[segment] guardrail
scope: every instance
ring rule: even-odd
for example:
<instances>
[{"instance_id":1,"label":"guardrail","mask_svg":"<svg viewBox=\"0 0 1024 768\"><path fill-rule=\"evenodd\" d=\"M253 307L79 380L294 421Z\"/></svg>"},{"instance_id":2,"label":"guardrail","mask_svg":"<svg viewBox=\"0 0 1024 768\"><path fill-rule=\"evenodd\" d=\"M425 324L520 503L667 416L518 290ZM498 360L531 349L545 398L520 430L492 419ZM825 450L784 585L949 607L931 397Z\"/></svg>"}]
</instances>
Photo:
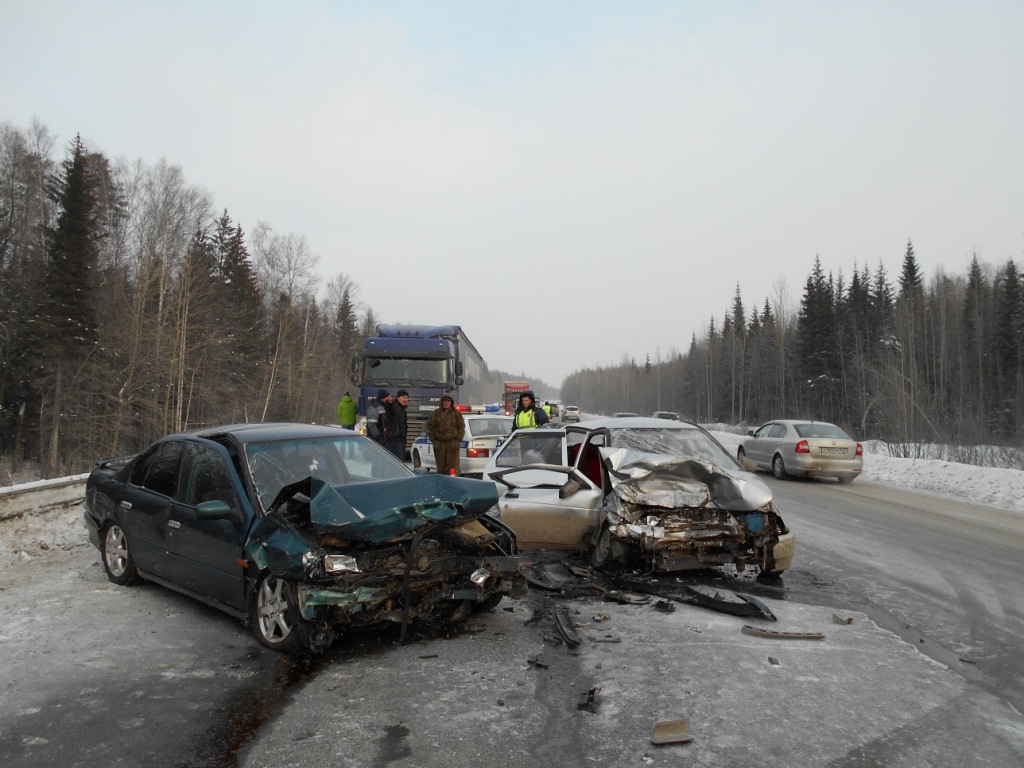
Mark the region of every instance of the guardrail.
<instances>
[{"instance_id":1,"label":"guardrail","mask_svg":"<svg viewBox=\"0 0 1024 768\"><path fill-rule=\"evenodd\" d=\"M41 514L73 508L84 501L85 487L88 474L34 482L22 485L0 488L0 522L14 518L23 517L27 514Z\"/></svg>"}]
</instances>

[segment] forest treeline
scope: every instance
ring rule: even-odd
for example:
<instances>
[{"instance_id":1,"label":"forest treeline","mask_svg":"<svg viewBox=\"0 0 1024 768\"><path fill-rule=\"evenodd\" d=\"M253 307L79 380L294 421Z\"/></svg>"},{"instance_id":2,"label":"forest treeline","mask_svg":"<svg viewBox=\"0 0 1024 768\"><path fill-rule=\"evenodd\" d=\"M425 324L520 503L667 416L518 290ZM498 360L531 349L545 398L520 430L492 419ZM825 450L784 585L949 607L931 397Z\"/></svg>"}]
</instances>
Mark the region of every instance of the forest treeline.
<instances>
[{"instance_id":1,"label":"forest treeline","mask_svg":"<svg viewBox=\"0 0 1024 768\"><path fill-rule=\"evenodd\" d=\"M181 169L162 161L155 166L112 161L77 138L63 148L38 120L28 130L0 124L0 456L12 476L23 463L38 467L43 478L87 471L98 458L137 452L164 434L211 424L275 420L336 424L336 406L343 391L353 390L349 363L379 322L372 309L360 303L358 283L341 273L325 284L315 270L317 260L303 236L278 234L261 222L246 234L226 210L216 211L210 194L187 182ZM486 371L498 399L505 372Z\"/></svg>"},{"instance_id":2,"label":"forest treeline","mask_svg":"<svg viewBox=\"0 0 1024 768\"><path fill-rule=\"evenodd\" d=\"M1002 265L984 265L975 256L964 276L938 271L929 281L923 277L912 243L908 239L896 285L891 282L883 266L854 268L849 278L826 272L816 257L797 308L787 299L784 287L747 312L738 285L732 306L719 321L712 317L702 338L693 335L687 352L674 351L667 360L628 359L613 368L575 371L562 383L562 400L596 412L672 410L699 422L755 426L775 418L812 418L838 423L859 439L876 439L903 446L921 443L1020 446L1024 424L1024 293L1018 268L1012 258Z\"/></svg>"},{"instance_id":3,"label":"forest treeline","mask_svg":"<svg viewBox=\"0 0 1024 768\"><path fill-rule=\"evenodd\" d=\"M86 471L99 457L137 452L162 434L217 423L278 420L332 423L339 394L352 388L349 364L379 320L360 300L358 283L343 273L324 283L305 237L278 233L262 222L247 232L175 166L111 160L77 138L64 148L38 120L26 130L0 124L0 457L13 473L22 462L37 465L43 478ZM625 359L617 366L576 371L562 383L561 400L593 412L674 410L699 421L752 424L785 415L835 420L863 439L1020 444L1024 310L1015 262L993 267L974 261L965 277L938 274L926 285L909 241L898 283L893 287L883 269L856 268L848 281L825 273L816 259L797 311L781 292L748 313L737 285L733 307L666 360ZM487 370L498 398L501 380L523 375ZM540 398L557 396L544 382L535 383Z\"/></svg>"}]
</instances>

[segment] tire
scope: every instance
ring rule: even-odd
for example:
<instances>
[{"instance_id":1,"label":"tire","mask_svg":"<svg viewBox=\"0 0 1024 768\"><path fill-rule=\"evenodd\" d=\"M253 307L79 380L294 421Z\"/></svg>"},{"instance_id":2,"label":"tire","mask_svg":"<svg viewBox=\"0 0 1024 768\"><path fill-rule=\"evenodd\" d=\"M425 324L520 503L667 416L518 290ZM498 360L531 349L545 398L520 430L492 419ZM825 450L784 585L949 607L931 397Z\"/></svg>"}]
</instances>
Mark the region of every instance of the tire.
<instances>
[{"instance_id":1,"label":"tire","mask_svg":"<svg viewBox=\"0 0 1024 768\"><path fill-rule=\"evenodd\" d=\"M266 572L259 580L253 597L250 615L251 627L258 641L265 646L279 652L287 654L296 654L304 649L306 623L298 614L297 592L294 584Z\"/></svg>"},{"instance_id":2,"label":"tire","mask_svg":"<svg viewBox=\"0 0 1024 768\"><path fill-rule=\"evenodd\" d=\"M772 472L775 479L784 480L790 477L786 470L782 457L778 455L773 457L772 464Z\"/></svg>"},{"instance_id":3,"label":"tire","mask_svg":"<svg viewBox=\"0 0 1024 768\"><path fill-rule=\"evenodd\" d=\"M596 568L600 570L604 570L612 567L617 564L612 555L612 547L610 529L606 522L602 527L591 550L591 564Z\"/></svg>"},{"instance_id":4,"label":"tire","mask_svg":"<svg viewBox=\"0 0 1024 768\"><path fill-rule=\"evenodd\" d=\"M737 460L742 464L745 458L745 452L742 446L737 448Z\"/></svg>"},{"instance_id":5,"label":"tire","mask_svg":"<svg viewBox=\"0 0 1024 768\"><path fill-rule=\"evenodd\" d=\"M139 578L135 563L128 546L127 538L123 530L115 523L110 523L104 529L102 539L103 544L102 555L102 560L108 579L114 583L122 586L126 586L137 582Z\"/></svg>"},{"instance_id":6,"label":"tire","mask_svg":"<svg viewBox=\"0 0 1024 768\"><path fill-rule=\"evenodd\" d=\"M413 468L416 469L421 468L422 464L419 452L415 451L412 455L412 460Z\"/></svg>"}]
</instances>

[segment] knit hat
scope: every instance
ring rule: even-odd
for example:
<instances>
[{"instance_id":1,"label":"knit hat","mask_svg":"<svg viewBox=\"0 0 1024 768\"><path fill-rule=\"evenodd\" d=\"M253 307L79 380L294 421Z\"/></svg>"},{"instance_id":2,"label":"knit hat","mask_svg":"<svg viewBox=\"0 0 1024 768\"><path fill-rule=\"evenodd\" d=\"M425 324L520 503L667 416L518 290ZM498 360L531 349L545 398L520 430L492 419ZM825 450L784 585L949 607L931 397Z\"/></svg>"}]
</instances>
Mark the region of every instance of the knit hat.
<instances>
[{"instance_id":1,"label":"knit hat","mask_svg":"<svg viewBox=\"0 0 1024 768\"><path fill-rule=\"evenodd\" d=\"M454 400L452 396L449 394L444 394L441 398L441 399L442 404L445 400L451 401L454 405Z\"/></svg>"},{"instance_id":2,"label":"knit hat","mask_svg":"<svg viewBox=\"0 0 1024 768\"><path fill-rule=\"evenodd\" d=\"M396 395L396 397L409 396L409 394L407 390L403 389L399 389Z\"/></svg>"},{"instance_id":3,"label":"knit hat","mask_svg":"<svg viewBox=\"0 0 1024 768\"><path fill-rule=\"evenodd\" d=\"M389 390L381 388L377 393L377 397L378 401L382 401L390 396Z\"/></svg>"}]
</instances>

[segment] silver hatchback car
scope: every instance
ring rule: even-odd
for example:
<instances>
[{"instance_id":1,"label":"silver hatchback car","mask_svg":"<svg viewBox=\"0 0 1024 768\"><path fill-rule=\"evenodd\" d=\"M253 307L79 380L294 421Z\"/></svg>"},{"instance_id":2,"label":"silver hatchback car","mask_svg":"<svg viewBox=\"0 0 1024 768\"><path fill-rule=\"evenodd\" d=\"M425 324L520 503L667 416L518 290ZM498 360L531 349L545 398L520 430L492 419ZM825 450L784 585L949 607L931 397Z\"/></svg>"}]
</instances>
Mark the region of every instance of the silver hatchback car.
<instances>
[{"instance_id":1,"label":"silver hatchback car","mask_svg":"<svg viewBox=\"0 0 1024 768\"><path fill-rule=\"evenodd\" d=\"M784 479L791 476L816 477L835 477L841 484L851 483L863 470L863 447L836 425L827 422L808 420L774 420L754 430L750 430L737 449L737 459L749 470L770 470L777 479Z\"/></svg>"}]
</instances>

